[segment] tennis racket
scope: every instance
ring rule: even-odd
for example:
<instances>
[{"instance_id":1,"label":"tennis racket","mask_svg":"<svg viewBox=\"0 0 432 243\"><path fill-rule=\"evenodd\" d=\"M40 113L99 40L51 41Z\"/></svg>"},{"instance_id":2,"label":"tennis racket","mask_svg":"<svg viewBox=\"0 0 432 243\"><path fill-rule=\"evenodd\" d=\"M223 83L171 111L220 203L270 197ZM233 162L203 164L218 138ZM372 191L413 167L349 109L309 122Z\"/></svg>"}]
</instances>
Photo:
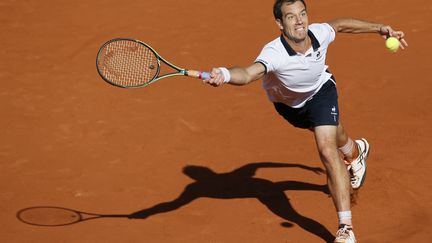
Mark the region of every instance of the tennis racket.
<instances>
[{"instance_id":1,"label":"tennis racket","mask_svg":"<svg viewBox=\"0 0 432 243\"><path fill-rule=\"evenodd\" d=\"M147 44L138 40L123 38L116 38L104 43L98 52L96 61L96 65L98 72L103 79L110 84L118 87L127 88L137 88L144 87L154 82L164 78L175 76L188 76L205 80L210 78L210 74L206 72L182 69L169 62L163 58L151 47ZM173 69L172 72L161 74L161 62Z\"/></svg>"},{"instance_id":2,"label":"tennis racket","mask_svg":"<svg viewBox=\"0 0 432 243\"><path fill-rule=\"evenodd\" d=\"M49 206L39 206L37 207L31 207L20 210L17 214L17 218L24 223L36 226L64 226L73 224L93 219L104 218L128 218L130 215L114 214L98 214L81 212L76 210L66 208Z\"/></svg>"}]
</instances>

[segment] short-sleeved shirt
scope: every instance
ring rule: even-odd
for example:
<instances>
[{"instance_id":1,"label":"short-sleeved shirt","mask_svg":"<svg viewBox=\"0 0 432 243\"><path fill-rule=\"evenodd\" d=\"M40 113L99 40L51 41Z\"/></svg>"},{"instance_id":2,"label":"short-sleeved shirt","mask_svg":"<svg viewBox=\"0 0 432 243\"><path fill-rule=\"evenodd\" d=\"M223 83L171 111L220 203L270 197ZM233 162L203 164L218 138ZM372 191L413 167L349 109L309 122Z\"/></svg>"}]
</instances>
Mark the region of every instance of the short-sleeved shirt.
<instances>
[{"instance_id":1,"label":"short-sleeved shirt","mask_svg":"<svg viewBox=\"0 0 432 243\"><path fill-rule=\"evenodd\" d=\"M266 72L263 78L263 88L266 90L269 100L276 103L283 103L294 108L300 108L317 93L324 83L329 80L332 74L327 71L328 66L325 63L328 46L335 38L335 31L330 25L326 23L320 24L311 24L308 29L308 34L312 42L312 47L303 54L294 51L282 36L265 45L255 62L261 63L266 67Z\"/></svg>"}]
</instances>

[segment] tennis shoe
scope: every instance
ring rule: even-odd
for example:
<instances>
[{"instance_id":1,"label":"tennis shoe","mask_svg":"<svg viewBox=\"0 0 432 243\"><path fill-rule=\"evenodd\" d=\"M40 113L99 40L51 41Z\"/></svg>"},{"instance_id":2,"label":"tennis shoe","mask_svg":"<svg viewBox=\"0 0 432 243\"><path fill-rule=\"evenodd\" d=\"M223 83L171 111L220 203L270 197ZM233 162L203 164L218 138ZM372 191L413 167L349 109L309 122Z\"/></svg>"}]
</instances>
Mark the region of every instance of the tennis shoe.
<instances>
[{"instance_id":1,"label":"tennis shoe","mask_svg":"<svg viewBox=\"0 0 432 243\"><path fill-rule=\"evenodd\" d=\"M343 224L342 223L339 227L339 229L336 234L336 239L335 237L334 243L356 243L356 239L353 231L352 226Z\"/></svg>"},{"instance_id":2,"label":"tennis shoe","mask_svg":"<svg viewBox=\"0 0 432 243\"><path fill-rule=\"evenodd\" d=\"M366 159L368 158L370 146L366 139L363 138L359 140L354 140L357 145L359 149L359 156L353 161L351 163L348 167L348 169L350 173L350 179L351 185L353 189L359 189L364 183L366 176Z\"/></svg>"}]
</instances>

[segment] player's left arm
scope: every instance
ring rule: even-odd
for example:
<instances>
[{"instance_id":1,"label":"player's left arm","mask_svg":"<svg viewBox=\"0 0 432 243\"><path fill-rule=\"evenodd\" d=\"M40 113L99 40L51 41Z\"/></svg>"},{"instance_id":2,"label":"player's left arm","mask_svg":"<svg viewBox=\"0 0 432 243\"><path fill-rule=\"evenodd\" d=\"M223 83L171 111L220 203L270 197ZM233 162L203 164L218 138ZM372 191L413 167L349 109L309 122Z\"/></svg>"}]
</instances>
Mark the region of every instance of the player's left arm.
<instances>
[{"instance_id":1,"label":"player's left arm","mask_svg":"<svg viewBox=\"0 0 432 243\"><path fill-rule=\"evenodd\" d=\"M401 48L403 49L408 46L408 45L404 38L405 36L404 32L399 30L394 30L391 26L383 24L369 22L352 18L341 18L337 19L327 22L336 32L345 33L377 33L381 35L385 39L389 37L396 37L402 43Z\"/></svg>"}]
</instances>

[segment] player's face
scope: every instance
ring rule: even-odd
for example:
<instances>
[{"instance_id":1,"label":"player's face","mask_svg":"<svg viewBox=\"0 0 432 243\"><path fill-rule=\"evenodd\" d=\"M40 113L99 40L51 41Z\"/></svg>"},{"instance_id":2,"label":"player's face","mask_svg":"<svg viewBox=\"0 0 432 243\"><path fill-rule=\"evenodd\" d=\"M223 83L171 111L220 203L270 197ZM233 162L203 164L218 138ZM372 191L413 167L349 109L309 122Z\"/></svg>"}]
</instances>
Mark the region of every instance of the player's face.
<instances>
[{"instance_id":1,"label":"player's face","mask_svg":"<svg viewBox=\"0 0 432 243\"><path fill-rule=\"evenodd\" d=\"M276 20L279 27L287 38L295 42L300 42L305 40L307 36L308 28L308 18L305 6L301 1L297 1L292 4L286 4L288 3L283 4L281 8L282 12L282 20Z\"/></svg>"}]
</instances>

